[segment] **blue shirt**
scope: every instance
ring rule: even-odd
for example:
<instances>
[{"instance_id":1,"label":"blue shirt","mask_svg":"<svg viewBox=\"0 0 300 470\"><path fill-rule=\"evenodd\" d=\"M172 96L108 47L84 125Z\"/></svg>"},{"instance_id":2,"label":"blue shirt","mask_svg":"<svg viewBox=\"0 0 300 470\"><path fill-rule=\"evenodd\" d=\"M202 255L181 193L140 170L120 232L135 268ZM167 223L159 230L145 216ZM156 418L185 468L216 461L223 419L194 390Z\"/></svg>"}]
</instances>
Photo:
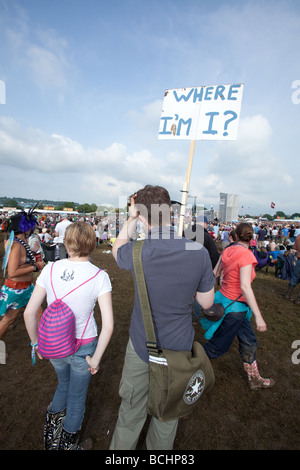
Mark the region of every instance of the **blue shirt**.
<instances>
[{"instance_id":1,"label":"blue shirt","mask_svg":"<svg viewBox=\"0 0 300 470\"><path fill-rule=\"evenodd\" d=\"M288 236L289 228L283 228L282 231L282 235L284 236Z\"/></svg>"},{"instance_id":2,"label":"blue shirt","mask_svg":"<svg viewBox=\"0 0 300 470\"><path fill-rule=\"evenodd\" d=\"M200 244L187 239L183 237L179 237L172 226L153 227L144 242L142 257L143 267L152 314L156 337L159 347L174 350L191 350L194 337L194 329L192 323L192 305L196 292L208 292L215 286L215 280L208 251ZM140 304L136 286L132 257L132 247L134 242L130 242L118 248L117 257L118 266L122 269L131 270L135 284L135 299L129 334L136 352L143 361L148 362L148 352L146 346L146 337Z\"/></svg>"}]
</instances>

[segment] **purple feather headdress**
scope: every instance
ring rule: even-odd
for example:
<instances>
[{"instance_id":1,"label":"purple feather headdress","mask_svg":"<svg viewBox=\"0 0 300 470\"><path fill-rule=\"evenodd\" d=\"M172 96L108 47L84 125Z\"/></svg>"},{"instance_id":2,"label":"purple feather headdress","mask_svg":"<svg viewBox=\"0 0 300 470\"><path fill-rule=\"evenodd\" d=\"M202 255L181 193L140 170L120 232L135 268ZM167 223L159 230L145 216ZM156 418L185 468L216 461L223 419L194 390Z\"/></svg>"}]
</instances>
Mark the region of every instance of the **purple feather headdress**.
<instances>
[{"instance_id":1,"label":"purple feather headdress","mask_svg":"<svg viewBox=\"0 0 300 470\"><path fill-rule=\"evenodd\" d=\"M22 213L21 219L19 223L19 229L21 233L22 233L26 232L30 230L35 231L36 221L34 216L30 214Z\"/></svg>"},{"instance_id":2,"label":"purple feather headdress","mask_svg":"<svg viewBox=\"0 0 300 470\"><path fill-rule=\"evenodd\" d=\"M10 225L9 229L14 231L16 233L20 233L18 232L24 233L30 231L33 233L37 224L36 218L35 217L33 213L34 209L36 208L38 204L37 204L33 207L35 208L30 209L27 213L23 211L23 212L13 216L10 219Z\"/></svg>"}]
</instances>

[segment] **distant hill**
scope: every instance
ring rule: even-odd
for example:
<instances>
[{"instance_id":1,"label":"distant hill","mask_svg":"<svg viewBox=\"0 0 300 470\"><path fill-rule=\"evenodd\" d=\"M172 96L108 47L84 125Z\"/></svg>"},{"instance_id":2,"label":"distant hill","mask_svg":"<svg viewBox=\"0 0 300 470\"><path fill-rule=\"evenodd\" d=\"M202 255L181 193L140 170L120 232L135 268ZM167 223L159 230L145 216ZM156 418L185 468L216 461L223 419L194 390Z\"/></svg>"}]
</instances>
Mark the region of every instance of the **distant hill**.
<instances>
[{"instance_id":1,"label":"distant hill","mask_svg":"<svg viewBox=\"0 0 300 470\"><path fill-rule=\"evenodd\" d=\"M53 206L55 207L60 205L64 205L67 201L41 200L30 199L19 197L11 197L9 198L5 196L0 196L0 206L9 207L11 206L12 201L13 201L17 202L19 206L24 207L31 205L33 206L38 203L40 207L41 206ZM75 208L76 207L80 204L78 203L77 203L73 202Z\"/></svg>"}]
</instances>

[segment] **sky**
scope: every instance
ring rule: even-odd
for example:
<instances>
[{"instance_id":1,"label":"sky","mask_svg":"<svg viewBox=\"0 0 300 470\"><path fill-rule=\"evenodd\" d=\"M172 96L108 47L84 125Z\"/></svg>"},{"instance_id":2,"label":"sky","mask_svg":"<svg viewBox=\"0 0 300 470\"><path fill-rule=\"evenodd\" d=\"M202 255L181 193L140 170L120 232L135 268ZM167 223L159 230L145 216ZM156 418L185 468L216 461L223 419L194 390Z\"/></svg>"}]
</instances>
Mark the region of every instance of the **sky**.
<instances>
[{"instance_id":1,"label":"sky","mask_svg":"<svg viewBox=\"0 0 300 470\"><path fill-rule=\"evenodd\" d=\"M165 90L242 83L244 87L237 139L232 141L196 140L190 181L189 202L219 209L220 192L239 195L239 213L255 215L274 214L277 210L290 214L300 211L298 192L300 169L299 157L300 89L300 0L162 0L0 0L0 196L96 204L110 204L120 208L125 198L147 184L161 185L167 188L173 200L181 201L183 186L185 182L191 141L187 140L160 140L158 136Z\"/></svg>"}]
</instances>

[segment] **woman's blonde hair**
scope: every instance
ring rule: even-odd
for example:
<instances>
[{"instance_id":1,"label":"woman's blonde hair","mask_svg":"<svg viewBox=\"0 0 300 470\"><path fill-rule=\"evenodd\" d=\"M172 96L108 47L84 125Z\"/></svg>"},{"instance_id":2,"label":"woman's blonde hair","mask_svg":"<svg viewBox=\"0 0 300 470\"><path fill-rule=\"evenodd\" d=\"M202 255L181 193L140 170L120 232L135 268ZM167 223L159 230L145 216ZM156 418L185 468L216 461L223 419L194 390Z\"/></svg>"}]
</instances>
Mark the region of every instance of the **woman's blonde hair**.
<instances>
[{"instance_id":1,"label":"woman's blonde hair","mask_svg":"<svg viewBox=\"0 0 300 470\"><path fill-rule=\"evenodd\" d=\"M90 224L86 222L74 222L67 227L65 234L64 243L68 252L76 256L83 257L87 256L95 249L96 245L96 236L95 232Z\"/></svg>"}]
</instances>

